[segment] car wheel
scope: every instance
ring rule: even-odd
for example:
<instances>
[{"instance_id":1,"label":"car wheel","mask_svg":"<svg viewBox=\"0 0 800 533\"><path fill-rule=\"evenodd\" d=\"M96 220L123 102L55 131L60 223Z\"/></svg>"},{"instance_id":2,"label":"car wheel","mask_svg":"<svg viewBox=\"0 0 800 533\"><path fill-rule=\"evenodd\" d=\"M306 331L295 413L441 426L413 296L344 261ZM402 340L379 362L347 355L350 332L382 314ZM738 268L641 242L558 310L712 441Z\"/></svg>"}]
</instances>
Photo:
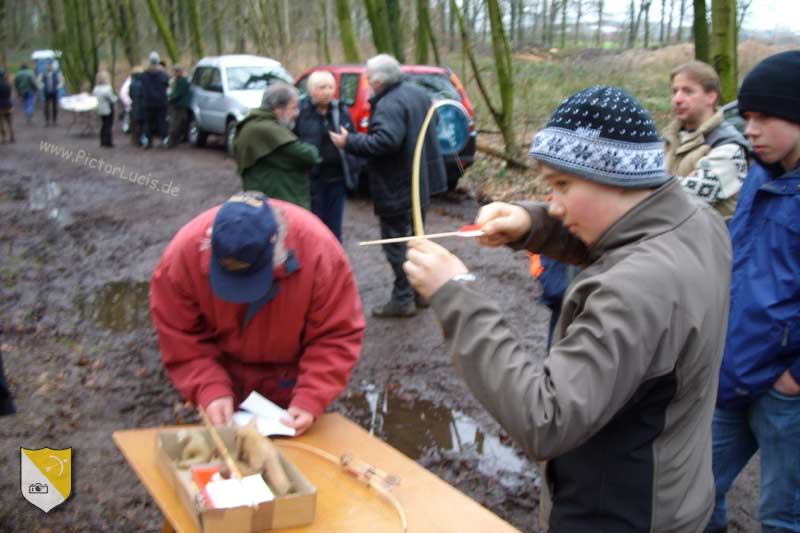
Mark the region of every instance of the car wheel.
<instances>
[{"instance_id":1,"label":"car wheel","mask_svg":"<svg viewBox=\"0 0 800 533\"><path fill-rule=\"evenodd\" d=\"M234 157L234 143L236 132L236 128L237 122L232 118L227 121L225 131L225 144L226 154L230 157Z\"/></svg>"},{"instance_id":2,"label":"car wheel","mask_svg":"<svg viewBox=\"0 0 800 533\"><path fill-rule=\"evenodd\" d=\"M205 146L208 134L200 129L196 119L192 117L189 124L188 133L188 139L189 143L195 146L200 147Z\"/></svg>"}]
</instances>

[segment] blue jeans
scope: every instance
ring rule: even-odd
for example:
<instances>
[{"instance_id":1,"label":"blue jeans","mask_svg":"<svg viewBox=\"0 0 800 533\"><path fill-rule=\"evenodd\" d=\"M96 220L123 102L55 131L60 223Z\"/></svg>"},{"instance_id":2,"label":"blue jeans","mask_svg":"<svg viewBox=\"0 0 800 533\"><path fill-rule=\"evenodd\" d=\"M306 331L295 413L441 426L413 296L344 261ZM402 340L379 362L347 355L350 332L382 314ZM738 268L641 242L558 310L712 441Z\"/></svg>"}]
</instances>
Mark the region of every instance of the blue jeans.
<instances>
[{"instance_id":1,"label":"blue jeans","mask_svg":"<svg viewBox=\"0 0 800 533\"><path fill-rule=\"evenodd\" d=\"M716 489L715 508L707 529L723 528L727 526L727 511L726 494L737 476L757 450L760 450L761 468L761 492L758 508L758 516L764 533L777 533L800 532L800 396L786 396L773 389L769 391L743 411L730 411L716 408L712 424L713 446L713 467Z\"/></svg>"},{"instance_id":2,"label":"blue jeans","mask_svg":"<svg viewBox=\"0 0 800 533\"><path fill-rule=\"evenodd\" d=\"M31 92L26 92L23 96L24 112L25 116L29 119L33 116L34 112L35 103L36 97L36 92L30 91Z\"/></svg>"},{"instance_id":3,"label":"blue jeans","mask_svg":"<svg viewBox=\"0 0 800 533\"><path fill-rule=\"evenodd\" d=\"M344 179L331 182L320 180L313 181L311 185L311 211L323 221L340 242L342 242L342 224L346 198L346 187Z\"/></svg>"}]
</instances>

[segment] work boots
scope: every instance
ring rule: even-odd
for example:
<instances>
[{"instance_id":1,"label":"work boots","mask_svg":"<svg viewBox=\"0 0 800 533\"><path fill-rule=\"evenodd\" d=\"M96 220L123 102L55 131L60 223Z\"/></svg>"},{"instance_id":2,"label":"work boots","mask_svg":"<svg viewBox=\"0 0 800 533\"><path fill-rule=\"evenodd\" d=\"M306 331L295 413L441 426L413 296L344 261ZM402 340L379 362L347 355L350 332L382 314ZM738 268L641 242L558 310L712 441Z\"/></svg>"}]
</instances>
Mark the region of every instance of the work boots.
<instances>
[{"instance_id":1,"label":"work boots","mask_svg":"<svg viewBox=\"0 0 800 533\"><path fill-rule=\"evenodd\" d=\"M394 300L389 300L386 304L372 308L372 316L380 318L405 318L414 316L417 312L417 306L413 301L405 304L400 303Z\"/></svg>"}]
</instances>

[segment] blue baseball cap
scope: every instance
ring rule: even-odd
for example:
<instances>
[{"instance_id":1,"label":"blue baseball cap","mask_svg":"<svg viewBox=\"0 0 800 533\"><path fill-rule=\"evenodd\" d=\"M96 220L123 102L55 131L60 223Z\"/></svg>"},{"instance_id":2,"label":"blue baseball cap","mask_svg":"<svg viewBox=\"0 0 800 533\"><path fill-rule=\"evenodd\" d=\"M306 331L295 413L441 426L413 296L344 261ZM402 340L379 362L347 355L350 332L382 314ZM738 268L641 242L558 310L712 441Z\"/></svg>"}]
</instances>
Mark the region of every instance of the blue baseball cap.
<instances>
[{"instance_id":1,"label":"blue baseball cap","mask_svg":"<svg viewBox=\"0 0 800 533\"><path fill-rule=\"evenodd\" d=\"M264 297L270 289L273 281L273 255L278 236L278 223L265 195L255 192L245 192L236 194L223 204L215 217L212 229L211 242L212 253L210 269L210 281L213 292L223 300L235 303L251 303Z\"/></svg>"}]
</instances>

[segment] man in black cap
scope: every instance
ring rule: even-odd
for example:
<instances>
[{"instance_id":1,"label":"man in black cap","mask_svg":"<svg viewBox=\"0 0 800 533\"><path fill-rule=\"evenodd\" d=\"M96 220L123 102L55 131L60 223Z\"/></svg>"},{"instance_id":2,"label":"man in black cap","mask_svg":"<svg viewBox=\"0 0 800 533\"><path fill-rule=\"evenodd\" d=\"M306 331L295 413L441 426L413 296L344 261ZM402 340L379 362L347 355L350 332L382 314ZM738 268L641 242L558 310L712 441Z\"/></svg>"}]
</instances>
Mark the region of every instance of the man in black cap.
<instances>
[{"instance_id":1,"label":"man in black cap","mask_svg":"<svg viewBox=\"0 0 800 533\"><path fill-rule=\"evenodd\" d=\"M716 487L716 506L707 531L722 532L727 530L726 494L736 477L756 452L760 449L761 483L758 516L765 533L800 532L800 51L788 51L766 58L745 77L738 96L739 111L747 122L745 133L753 147L756 160L744 182L730 227L734 255L731 288L731 307L716 410L713 421L713 462Z\"/></svg>"},{"instance_id":2,"label":"man in black cap","mask_svg":"<svg viewBox=\"0 0 800 533\"><path fill-rule=\"evenodd\" d=\"M479 240L489 246L509 245L583 267L567 292L549 353L527 354L504 320L501 307L486 295L461 261L438 244L425 240L411 242L405 267L410 283L429 300L451 347L453 361L475 396L532 458L548 462L542 470L542 510L552 504L547 531L551 533L612 532L697 532L706 524L713 506L710 427L728 308L731 249L723 219L708 205L692 201L677 181L666 175L661 141L649 114L632 96L617 88L600 86L588 88L566 99L533 141L530 155L540 163L541 174L553 190L551 203L491 204L481 209L477 221L485 233Z\"/></svg>"},{"instance_id":3,"label":"man in black cap","mask_svg":"<svg viewBox=\"0 0 800 533\"><path fill-rule=\"evenodd\" d=\"M214 424L228 424L235 408L254 390L287 409L291 418L286 423L302 434L345 387L360 353L365 325L358 292L347 257L338 241L315 215L297 206L250 192L236 194L226 202L203 213L183 227L168 246L152 277L150 305L167 374L187 400L205 409Z\"/></svg>"}]
</instances>

